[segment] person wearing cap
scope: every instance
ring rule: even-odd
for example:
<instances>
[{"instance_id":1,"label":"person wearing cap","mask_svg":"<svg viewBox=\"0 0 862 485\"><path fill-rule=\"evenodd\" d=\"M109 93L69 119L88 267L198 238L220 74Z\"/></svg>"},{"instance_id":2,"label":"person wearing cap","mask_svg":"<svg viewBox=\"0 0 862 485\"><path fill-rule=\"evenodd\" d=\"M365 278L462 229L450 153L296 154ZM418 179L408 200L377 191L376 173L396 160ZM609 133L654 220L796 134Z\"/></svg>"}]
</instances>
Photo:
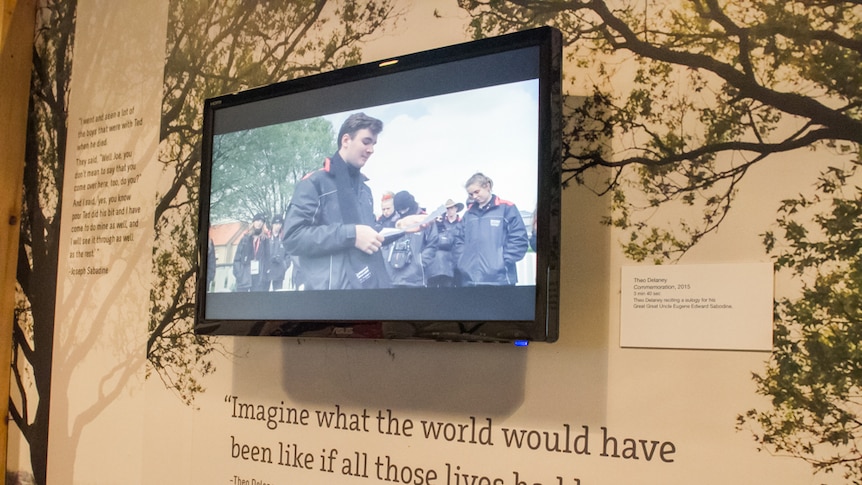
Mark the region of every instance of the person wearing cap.
<instances>
[{"instance_id":1,"label":"person wearing cap","mask_svg":"<svg viewBox=\"0 0 862 485\"><path fill-rule=\"evenodd\" d=\"M283 225L284 219L280 214L273 218L271 225L270 252L270 263L268 269L268 278L271 283L271 290L278 291L283 288L285 277L287 270L290 265L290 260L283 243Z\"/></svg>"},{"instance_id":2,"label":"person wearing cap","mask_svg":"<svg viewBox=\"0 0 862 485\"><path fill-rule=\"evenodd\" d=\"M456 233L461 230L461 219L459 214L464 208L464 204L455 202L449 198L444 205L447 213L437 218L436 223L438 236L437 243L437 249L434 260L428 268L428 286L441 288L457 286L455 263L452 251Z\"/></svg>"},{"instance_id":3,"label":"person wearing cap","mask_svg":"<svg viewBox=\"0 0 862 485\"><path fill-rule=\"evenodd\" d=\"M494 182L482 173L476 173L464 184L470 201L462 219L462 230L456 237L453 250L457 268L464 286L501 285L513 285L517 283L516 263L524 257L528 246L528 238L525 225L516 205L499 197L492 192Z\"/></svg>"},{"instance_id":4,"label":"person wearing cap","mask_svg":"<svg viewBox=\"0 0 862 485\"><path fill-rule=\"evenodd\" d=\"M387 228L394 228L399 216L398 212L394 208L394 193L391 191L386 191L381 198L381 214L376 221L375 228L378 232L382 229Z\"/></svg>"},{"instance_id":5,"label":"person wearing cap","mask_svg":"<svg viewBox=\"0 0 862 485\"><path fill-rule=\"evenodd\" d=\"M399 217L396 228L405 229L405 233L384 247L384 257L393 287L425 287L427 283L427 269L434 260L437 246L437 231L436 224L420 224L414 221L424 220L426 215L424 210L420 208L413 195L406 191L400 191L393 196L394 208Z\"/></svg>"},{"instance_id":6,"label":"person wearing cap","mask_svg":"<svg viewBox=\"0 0 862 485\"><path fill-rule=\"evenodd\" d=\"M269 287L268 270L270 249L269 240L264 230L266 216L262 213L258 213L253 216L251 226L241 239L237 247L233 262L233 272L236 282L236 291L240 292L257 291L268 291Z\"/></svg>"},{"instance_id":7,"label":"person wearing cap","mask_svg":"<svg viewBox=\"0 0 862 485\"><path fill-rule=\"evenodd\" d=\"M384 239L374 227L376 221L373 211L373 195L361 170L374 152L378 136L384 127L382 121L361 113L353 113L342 124L336 139L338 151L325 160L322 168L305 176L296 186L285 219L283 240L286 250L297 262L304 290L389 288L388 274L380 252Z\"/></svg>"}]
</instances>

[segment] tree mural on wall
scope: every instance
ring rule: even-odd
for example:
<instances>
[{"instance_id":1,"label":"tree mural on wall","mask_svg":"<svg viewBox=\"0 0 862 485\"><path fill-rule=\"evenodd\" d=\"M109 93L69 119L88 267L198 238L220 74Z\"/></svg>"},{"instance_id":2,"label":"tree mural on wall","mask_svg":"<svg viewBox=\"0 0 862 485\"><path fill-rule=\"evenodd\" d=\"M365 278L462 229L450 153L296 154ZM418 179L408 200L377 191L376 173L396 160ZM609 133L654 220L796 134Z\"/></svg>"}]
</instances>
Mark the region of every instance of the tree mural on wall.
<instances>
[{"instance_id":1,"label":"tree mural on wall","mask_svg":"<svg viewBox=\"0 0 862 485\"><path fill-rule=\"evenodd\" d=\"M832 0L808 0L794 1L752 0L721 5L717 0L688 0L673 8L663 1L616 2L596 1L548 2L542 1L462 0L458 3L471 14L473 34L477 37L546 24L562 29L573 65L590 68L591 92L570 116L565 147L567 180L581 181L592 167L608 167L613 173L598 190L613 194L615 212L610 222L632 234L625 253L635 260L678 258L703 236L717 229L729 210L739 182L751 166L774 154L808 148L857 153L862 137L860 90L862 82L859 2ZM650 227L647 221L654 206L676 201L699 209L700 216L673 229ZM633 87L626 92L615 92L613 76L622 74L630 77ZM596 52L615 62L594 65ZM632 200L628 186L644 196L644 200ZM611 138L623 144L620 148L606 146ZM794 125L794 130L781 129L788 120Z\"/></svg>"},{"instance_id":2,"label":"tree mural on wall","mask_svg":"<svg viewBox=\"0 0 862 485\"><path fill-rule=\"evenodd\" d=\"M164 170L163 183L158 190L155 217L156 244L153 250L156 283L151 292L151 309L147 355L153 370L184 402L191 402L201 389L200 378L214 371L209 354L220 350L214 340L193 333L197 255L197 213L200 161L200 140L203 100L212 96L356 64L361 58L359 44L399 18L392 1L314 0L283 2L261 0L252 2L172 0L170 4L160 139L160 161Z\"/></svg>"},{"instance_id":3,"label":"tree mural on wall","mask_svg":"<svg viewBox=\"0 0 862 485\"><path fill-rule=\"evenodd\" d=\"M360 60L359 43L398 18L391 2L285 2L173 1L170 8L161 136L161 158L168 180L159 189L155 218L157 242L153 250L158 282L152 293L153 311L146 354L153 371L187 403L201 388L197 379L214 370L205 356L216 349L210 342L196 338L191 331L196 240L197 173L199 169L199 134L201 101L207 96L344 66ZM46 482L49 411L61 200L68 121L68 101L77 1L44 0L40 3L33 66L18 271L18 291L14 330L10 414L29 446L35 483Z\"/></svg>"},{"instance_id":4,"label":"tree mural on wall","mask_svg":"<svg viewBox=\"0 0 862 485\"><path fill-rule=\"evenodd\" d=\"M25 159L22 218L18 251L17 276L18 288L12 340L12 377L9 408L11 418L29 445L31 465L36 483L45 483L54 324L61 203L67 130L68 99L76 18L77 1L72 0L45 0L37 10L37 24L33 53L27 139Z\"/></svg>"},{"instance_id":5,"label":"tree mural on wall","mask_svg":"<svg viewBox=\"0 0 862 485\"><path fill-rule=\"evenodd\" d=\"M771 400L772 408L750 411L739 417L739 427L750 427L762 449L803 458L817 471L841 469L858 484L862 477L862 456L856 442L862 417L858 396L862 393L862 357L858 351L862 326L860 319L860 218L862 189L852 183L862 140L862 16L858 0L752 0L720 3L716 0L684 0L675 5L659 1L617 2L613 1L459 0L459 5L471 14L473 36L480 37L549 23L563 31L571 65L586 69L580 79L592 79L587 96L568 109L564 148L566 181L587 184L599 193L611 195L613 212L606 222L628 234L622 248L632 260L674 261L724 222L741 181L750 167L777 154L796 151L802 156L818 150L844 166L823 168L816 193L783 202L777 213L777 232L765 231L764 242L779 268L789 268L804 282L801 298L777 301L773 356L764 372L754 376L758 392ZM674 225L658 226L650 218L665 205L688 207L693 216ZM595 167L604 167L609 176L596 182ZM623 77L631 89L614 88ZM610 62L595 65L596 53Z\"/></svg>"},{"instance_id":6,"label":"tree mural on wall","mask_svg":"<svg viewBox=\"0 0 862 485\"><path fill-rule=\"evenodd\" d=\"M815 194L785 200L779 211L778 230L765 232L764 243L774 257L777 267L789 270L803 282L801 298L781 298L776 303L773 355L764 372L753 375L759 392L770 399L772 408L750 410L738 418L738 428L757 427L756 439L761 448L805 459L816 471L840 472L854 483L862 483L862 454L860 450L862 423L862 402L859 398L862 387L862 210L862 193L858 186L848 185L847 180L854 175L855 167L844 169L832 167L817 179Z\"/></svg>"}]
</instances>

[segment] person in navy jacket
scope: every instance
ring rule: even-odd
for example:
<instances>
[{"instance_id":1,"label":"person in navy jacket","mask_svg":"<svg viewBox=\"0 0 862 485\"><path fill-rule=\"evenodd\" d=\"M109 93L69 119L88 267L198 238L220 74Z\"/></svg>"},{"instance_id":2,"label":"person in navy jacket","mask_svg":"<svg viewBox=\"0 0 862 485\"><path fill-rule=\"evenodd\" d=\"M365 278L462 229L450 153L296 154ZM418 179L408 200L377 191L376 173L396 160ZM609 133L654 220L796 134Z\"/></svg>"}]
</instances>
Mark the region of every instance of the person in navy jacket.
<instances>
[{"instance_id":1,"label":"person in navy jacket","mask_svg":"<svg viewBox=\"0 0 862 485\"><path fill-rule=\"evenodd\" d=\"M492 193L493 181L482 173L476 173L468 179L465 185L468 194L469 204L462 218L462 229L456 236L453 251L457 267L462 279L462 286L499 285L513 285L517 283L516 263L524 257L528 246L528 235L520 212L514 203L507 201Z\"/></svg>"}]
</instances>

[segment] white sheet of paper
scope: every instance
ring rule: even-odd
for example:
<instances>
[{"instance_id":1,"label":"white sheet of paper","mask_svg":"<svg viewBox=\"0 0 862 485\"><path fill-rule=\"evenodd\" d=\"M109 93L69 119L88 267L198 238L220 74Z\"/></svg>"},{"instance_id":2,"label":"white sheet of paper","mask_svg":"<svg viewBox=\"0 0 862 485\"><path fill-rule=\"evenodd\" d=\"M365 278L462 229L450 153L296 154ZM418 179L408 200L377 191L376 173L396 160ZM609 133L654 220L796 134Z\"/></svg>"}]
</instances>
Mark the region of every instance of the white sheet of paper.
<instances>
[{"instance_id":1,"label":"white sheet of paper","mask_svg":"<svg viewBox=\"0 0 862 485\"><path fill-rule=\"evenodd\" d=\"M620 345L626 347L772 351L774 276L772 263L733 263L727 264L665 265L647 266L623 266L621 272L621 312Z\"/></svg>"}]
</instances>

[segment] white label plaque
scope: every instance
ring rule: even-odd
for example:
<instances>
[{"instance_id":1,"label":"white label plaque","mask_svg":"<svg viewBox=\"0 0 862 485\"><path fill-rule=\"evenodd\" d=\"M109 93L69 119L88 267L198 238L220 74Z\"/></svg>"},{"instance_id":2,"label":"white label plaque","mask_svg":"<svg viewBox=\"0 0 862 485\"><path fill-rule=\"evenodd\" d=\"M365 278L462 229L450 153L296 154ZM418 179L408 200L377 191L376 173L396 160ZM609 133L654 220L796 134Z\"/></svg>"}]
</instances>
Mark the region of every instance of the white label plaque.
<instances>
[{"instance_id":1,"label":"white label plaque","mask_svg":"<svg viewBox=\"0 0 862 485\"><path fill-rule=\"evenodd\" d=\"M738 264L722 264L627 266L622 267L620 346L627 347L741 350L771 351L772 345L773 289L773 267L771 263L742 263Z\"/></svg>"}]
</instances>

